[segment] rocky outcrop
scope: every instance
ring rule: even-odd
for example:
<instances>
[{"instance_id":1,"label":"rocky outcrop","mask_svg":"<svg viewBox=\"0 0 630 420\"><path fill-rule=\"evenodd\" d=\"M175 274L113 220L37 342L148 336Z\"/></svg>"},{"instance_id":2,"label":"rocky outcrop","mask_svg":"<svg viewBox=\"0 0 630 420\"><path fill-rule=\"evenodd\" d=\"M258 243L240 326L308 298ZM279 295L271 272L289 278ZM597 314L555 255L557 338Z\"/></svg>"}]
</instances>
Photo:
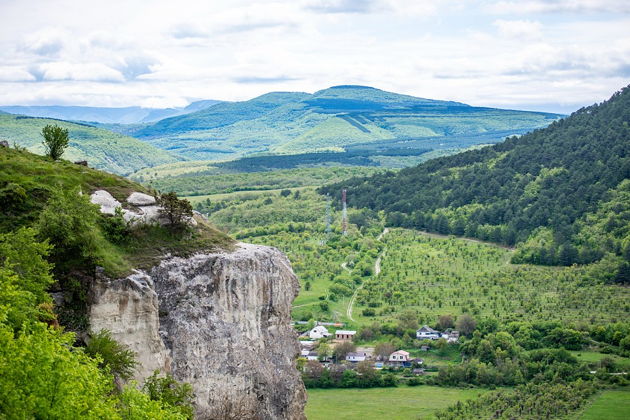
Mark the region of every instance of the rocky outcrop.
<instances>
[{"instance_id":1,"label":"rocky outcrop","mask_svg":"<svg viewBox=\"0 0 630 420\"><path fill-rule=\"evenodd\" d=\"M100 206L100 213L114 216L119 208L125 221L132 225L147 224L154 224L167 225L170 221L160 213L163 207L158 204L156 198L147 194L136 192L131 193L124 203L124 205L117 200L106 190L97 190L91 194L90 199L92 203ZM189 225L196 226L198 222L192 217L187 217L183 220Z\"/></svg>"},{"instance_id":2,"label":"rocky outcrop","mask_svg":"<svg viewBox=\"0 0 630 420\"><path fill-rule=\"evenodd\" d=\"M112 337L135 352L138 364L134 377L137 381L142 382L156 370L167 372L171 371L169 353L160 337L159 328L159 308L158 299L152 279L147 274L140 271L123 279L111 280L104 276L100 271L97 275L90 291L90 329L95 332L105 329L112 333Z\"/></svg>"},{"instance_id":3,"label":"rocky outcrop","mask_svg":"<svg viewBox=\"0 0 630 420\"><path fill-rule=\"evenodd\" d=\"M147 272L139 272L124 279L99 282L92 296L91 325L111 330L114 337L137 352L143 365L137 379L143 379L159 364L170 370L176 379L190 383L195 390L197 418L282 419L303 419L306 396L295 362L299 351L298 342L290 323L291 304L298 292L298 283L286 257L274 248L241 244L233 252L198 254L188 258L169 257Z\"/></svg>"}]
</instances>

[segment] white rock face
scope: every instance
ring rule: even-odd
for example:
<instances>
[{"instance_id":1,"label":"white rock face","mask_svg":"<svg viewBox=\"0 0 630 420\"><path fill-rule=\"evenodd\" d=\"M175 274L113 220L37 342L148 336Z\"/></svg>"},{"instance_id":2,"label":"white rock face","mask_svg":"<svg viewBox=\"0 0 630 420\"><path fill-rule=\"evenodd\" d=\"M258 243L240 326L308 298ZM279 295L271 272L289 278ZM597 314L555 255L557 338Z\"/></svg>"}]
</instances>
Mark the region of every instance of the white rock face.
<instances>
[{"instance_id":1,"label":"white rock face","mask_svg":"<svg viewBox=\"0 0 630 420\"><path fill-rule=\"evenodd\" d=\"M116 332L114 338L133 347L143 362L140 378L145 379L155 365L168 366L176 379L190 383L195 390L197 418L281 419L304 420L305 390L295 364L299 349L297 338L290 324L291 303L299 291L299 285L286 257L274 248L244 244L239 244L235 252L200 254L187 258L170 257L146 273L136 274L124 279L98 285L91 311L91 323ZM154 306L153 290L158 293L159 309ZM159 312L159 336L155 332L155 318Z\"/></svg>"},{"instance_id":2,"label":"white rock face","mask_svg":"<svg viewBox=\"0 0 630 420\"><path fill-rule=\"evenodd\" d=\"M134 378L141 383L157 369L164 372L170 372L170 359L169 354L159 335L159 323L158 298L151 278L143 272L138 272L124 279L110 280L99 274L91 289L90 327L93 332L97 332L103 329L109 330L116 341L126 345L136 353L136 359L139 364Z\"/></svg>"},{"instance_id":3,"label":"white rock face","mask_svg":"<svg viewBox=\"0 0 630 420\"><path fill-rule=\"evenodd\" d=\"M114 215L116 207L121 207L121 203L114 198L110 193L104 190L98 190L91 194L90 201L94 204L99 205L101 213L105 214Z\"/></svg>"},{"instance_id":4,"label":"white rock face","mask_svg":"<svg viewBox=\"0 0 630 420\"><path fill-rule=\"evenodd\" d=\"M126 200L129 204L137 206L141 206L154 205L156 204L156 199L152 196L142 193L137 192L133 192Z\"/></svg>"}]
</instances>

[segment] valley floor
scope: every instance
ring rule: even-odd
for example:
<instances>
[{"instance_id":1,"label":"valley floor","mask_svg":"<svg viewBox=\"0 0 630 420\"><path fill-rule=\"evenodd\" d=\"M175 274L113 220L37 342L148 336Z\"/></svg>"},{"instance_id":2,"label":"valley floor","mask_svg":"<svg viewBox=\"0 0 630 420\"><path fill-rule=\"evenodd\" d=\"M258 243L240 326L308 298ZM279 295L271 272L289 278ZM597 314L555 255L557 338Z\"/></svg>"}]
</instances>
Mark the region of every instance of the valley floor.
<instances>
[{"instance_id":1,"label":"valley floor","mask_svg":"<svg viewBox=\"0 0 630 420\"><path fill-rule=\"evenodd\" d=\"M481 389L465 389L428 386L410 387L405 386L394 388L346 389L308 389L308 401L306 409L306 415L309 420L327 420L331 419L344 420L356 419L367 420L376 420L429 419L436 410L442 409L461 400L474 399L488 391Z\"/></svg>"}]
</instances>

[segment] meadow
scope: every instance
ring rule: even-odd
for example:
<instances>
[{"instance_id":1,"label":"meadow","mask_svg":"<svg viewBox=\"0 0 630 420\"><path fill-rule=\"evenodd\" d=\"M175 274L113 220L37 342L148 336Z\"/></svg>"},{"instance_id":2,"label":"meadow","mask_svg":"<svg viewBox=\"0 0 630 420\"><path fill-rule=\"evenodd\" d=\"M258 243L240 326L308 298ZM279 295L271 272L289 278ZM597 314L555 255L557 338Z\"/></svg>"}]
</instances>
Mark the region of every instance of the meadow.
<instances>
[{"instance_id":1,"label":"meadow","mask_svg":"<svg viewBox=\"0 0 630 420\"><path fill-rule=\"evenodd\" d=\"M630 389L621 389L619 390L606 390L597 395L585 409L577 418L580 420L623 420L630 418Z\"/></svg>"},{"instance_id":2,"label":"meadow","mask_svg":"<svg viewBox=\"0 0 630 420\"><path fill-rule=\"evenodd\" d=\"M431 419L434 412L463 400L474 399L488 391L481 389L467 389L451 388L447 389L433 386L427 386L411 387L403 386L395 388L347 389L313 389L308 391L308 400L306 408L306 415L309 420L348 419L376 420L389 419L394 420L401 419Z\"/></svg>"}]
</instances>

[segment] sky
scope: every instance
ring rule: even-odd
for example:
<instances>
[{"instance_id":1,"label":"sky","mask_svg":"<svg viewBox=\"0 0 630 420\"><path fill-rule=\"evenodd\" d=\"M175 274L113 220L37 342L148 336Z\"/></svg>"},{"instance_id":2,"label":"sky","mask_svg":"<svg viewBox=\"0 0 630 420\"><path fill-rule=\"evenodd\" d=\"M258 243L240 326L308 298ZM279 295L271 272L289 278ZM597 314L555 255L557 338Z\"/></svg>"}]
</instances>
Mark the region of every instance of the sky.
<instances>
[{"instance_id":1,"label":"sky","mask_svg":"<svg viewBox=\"0 0 630 420\"><path fill-rule=\"evenodd\" d=\"M53 105L179 107L199 99L245 100L270 91L314 91L341 84L357 84L427 98L459 101L473 105L567 113L606 98L630 82L630 0L501 0L493 1L441 0L299 0L258 1L224 0L189 1L185 0L0 0L0 105Z\"/></svg>"}]
</instances>

